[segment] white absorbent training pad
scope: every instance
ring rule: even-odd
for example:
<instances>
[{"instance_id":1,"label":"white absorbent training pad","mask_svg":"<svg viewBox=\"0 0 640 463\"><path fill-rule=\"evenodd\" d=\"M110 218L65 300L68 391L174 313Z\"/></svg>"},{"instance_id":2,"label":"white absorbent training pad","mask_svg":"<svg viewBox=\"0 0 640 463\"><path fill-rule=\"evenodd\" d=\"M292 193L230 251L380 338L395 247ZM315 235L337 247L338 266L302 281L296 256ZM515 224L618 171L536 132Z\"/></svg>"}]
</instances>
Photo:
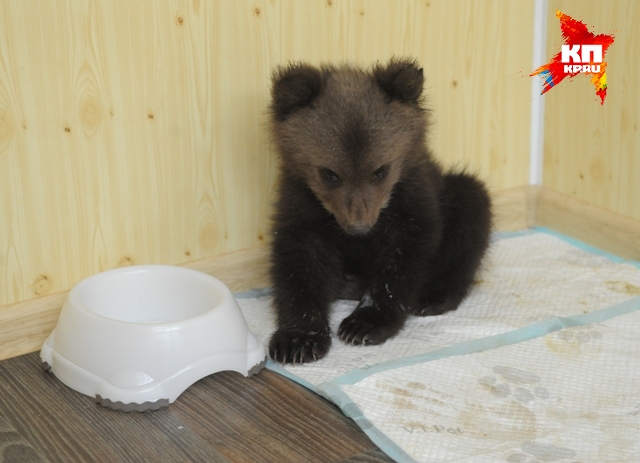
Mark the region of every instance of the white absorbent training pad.
<instances>
[{"instance_id":1,"label":"white absorbent training pad","mask_svg":"<svg viewBox=\"0 0 640 463\"><path fill-rule=\"evenodd\" d=\"M398 462L495 462L518 463L557 462L575 463L640 462L640 267L548 231L540 229L496 236L471 294L456 311L433 317L411 317L402 333L380 346L349 346L334 336L341 321L355 308L356 302L340 301L334 305L332 319L333 344L327 357L315 363L295 366L270 363L266 366L296 381L338 404L385 452ZM250 293L239 296L239 303L252 330L265 346L276 327L269 296Z\"/></svg>"}]
</instances>

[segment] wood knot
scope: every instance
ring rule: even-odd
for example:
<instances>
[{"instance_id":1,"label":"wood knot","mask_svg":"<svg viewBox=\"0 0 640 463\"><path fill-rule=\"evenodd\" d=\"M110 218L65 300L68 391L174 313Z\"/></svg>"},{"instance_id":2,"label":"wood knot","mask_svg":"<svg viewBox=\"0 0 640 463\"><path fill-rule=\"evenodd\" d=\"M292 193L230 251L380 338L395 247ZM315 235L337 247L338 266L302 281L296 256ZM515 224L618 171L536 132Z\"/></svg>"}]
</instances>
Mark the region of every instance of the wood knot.
<instances>
[{"instance_id":1,"label":"wood knot","mask_svg":"<svg viewBox=\"0 0 640 463\"><path fill-rule=\"evenodd\" d=\"M33 290L36 295L40 296L48 294L51 290L51 281L48 276L44 275L39 275L34 284L33 285Z\"/></svg>"},{"instance_id":2,"label":"wood knot","mask_svg":"<svg viewBox=\"0 0 640 463\"><path fill-rule=\"evenodd\" d=\"M93 95L87 92L82 98L79 108L79 120L83 131L87 138L92 138L96 133L101 121L101 111L99 103Z\"/></svg>"},{"instance_id":3,"label":"wood knot","mask_svg":"<svg viewBox=\"0 0 640 463\"><path fill-rule=\"evenodd\" d=\"M118 262L117 267L125 267L134 265L134 262L132 258L128 256L123 256L121 260Z\"/></svg>"},{"instance_id":4,"label":"wood knot","mask_svg":"<svg viewBox=\"0 0 640 463\"><path fill-rule=\"evenodd\" d=\"M207 221L203 223L198 232L198 242L200 249L200 251L206 254L209 254L213 252L218 241L216 230L212 222L211 221Z\"/></svg>"}]
</instances>

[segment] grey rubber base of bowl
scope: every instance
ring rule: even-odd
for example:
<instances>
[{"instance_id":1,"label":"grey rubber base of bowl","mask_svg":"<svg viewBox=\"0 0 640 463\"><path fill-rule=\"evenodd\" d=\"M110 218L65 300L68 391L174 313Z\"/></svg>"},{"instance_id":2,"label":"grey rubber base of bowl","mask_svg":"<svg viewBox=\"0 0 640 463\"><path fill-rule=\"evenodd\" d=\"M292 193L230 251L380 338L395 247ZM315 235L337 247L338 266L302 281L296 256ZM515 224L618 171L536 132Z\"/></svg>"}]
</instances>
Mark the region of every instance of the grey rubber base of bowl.
<instances>
[{"instance_id":1,"label":"grey rubber base of bowl","mask_svg":"<svg viewBox=\"0 0 640 463\"><path fill-rule=\"evenodd\" d=\"M246 376L246 377L250 377L258 373L263 369L265 368L267 360L266 356L265 359L261 362L257 364L250 369L249 370Z\"/></svg>"},{"instance_id":2,"label":"grey rubber base of bowl","mask_svg":"<svg viewBox=\"0 0 640 463\"><path fill-rule=\"evenodd\" d=\"M145 402L141 404L131 403L126 404L119 401L114 402L106 398L102 398L99 394L96 397L96 402L102 406L109 409L127 412L141 412L158 410L167 406L170 404L169 399L163 399L153 402ZM265 367L267 359L265 358L263 361L257 364L248 371L246 377L250 377L258 373Z\"/></svg>"},{"instance_id":3,"label":"grey rubber base of bowl","mask_svg":"<svg viewBox=\"0 0 640 463\"><path fill-rule=\"evenodd\" d=\"M94 398L98 404L106 408L119 411L130 412L141 412L158 410L171 404L168 399L160 399L154 402L145 402L140 404L136 403L125 403L118 401L112 401L107 398L102 398L99 394ZM266 367L267 357L265 359L248 370L246 377L250 377L258 373ZM43 369L48 373L53 374L51 366L46 362L42 362Z\"/></svg>"},{"instance_id":4,"label":"grey rubber base of bowl","mask_svg":"<svg viewBox=\"0 0 640 463\"><path fill-rule=\"evenodd\" d=\"M140 404L134 403L125 403L118 401L114 402L107 398L102 398L99 394L95 398L96 402L103 407L118 411L129 412L141 412L158 410L167 406L170 404L169 399L160 399L154 402L145 402Z\"/></svg>"}]
</instances>

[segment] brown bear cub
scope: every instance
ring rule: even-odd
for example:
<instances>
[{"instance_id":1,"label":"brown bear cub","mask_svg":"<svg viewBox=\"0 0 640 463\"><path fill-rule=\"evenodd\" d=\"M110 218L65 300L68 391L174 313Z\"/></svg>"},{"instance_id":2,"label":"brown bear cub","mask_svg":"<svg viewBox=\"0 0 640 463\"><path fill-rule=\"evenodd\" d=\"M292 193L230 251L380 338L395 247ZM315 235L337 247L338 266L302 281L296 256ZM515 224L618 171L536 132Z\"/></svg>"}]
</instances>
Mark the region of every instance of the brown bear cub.
<instances>
[{"instance_id":1,"label":"brown bear cub","mask_svg":"<svg viewBox=\"0 0 640 463\"><path fill-rule=\"evenodd\" d=\"M359 299L359 306L341 323L337 335L343 342L355 345L378 345L399 333L409 315L434 315L456 309L467 294L489 243L491 224L491 204L486 189L477 178L461 172L443 173L426 146L426 111L422 108L423 70L411 59L396 59L368 70L348 66L319 68L300 63L277 69L273 74L271 111L273 139L281 157L279 193L275 211L271 257L271 271L278 328L270 340L270 358L283 363L311 362L326 356L332 342L329 323L331 303L340 298Z\"/></svg>"}]
</instances>

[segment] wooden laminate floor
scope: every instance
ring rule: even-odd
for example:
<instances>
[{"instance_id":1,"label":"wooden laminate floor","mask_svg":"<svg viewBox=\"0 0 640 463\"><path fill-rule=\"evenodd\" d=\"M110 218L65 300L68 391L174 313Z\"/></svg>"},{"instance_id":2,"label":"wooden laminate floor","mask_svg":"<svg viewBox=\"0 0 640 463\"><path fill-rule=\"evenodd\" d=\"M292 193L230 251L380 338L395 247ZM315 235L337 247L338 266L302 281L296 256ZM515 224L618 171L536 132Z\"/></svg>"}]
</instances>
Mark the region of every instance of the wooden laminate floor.
<instances>
[{"instance_id":1,"label":"wooden laminate floor","mask_svg":"<svg viewBox=\"0 0 640 463\"><path fill-rule=\"evenodd\" d=\"M379 463L392 461L378 449L355 424L330 403L287 379L266 370L250 378L231 372L223 372L205 378L192 386L167 408L152 412L138 413L117 412L100 407L93 400L70 389L41 368L38 352L0 361L0 463L81 462L167 462L334 463Z\"/></svg>"}]
</instances>

